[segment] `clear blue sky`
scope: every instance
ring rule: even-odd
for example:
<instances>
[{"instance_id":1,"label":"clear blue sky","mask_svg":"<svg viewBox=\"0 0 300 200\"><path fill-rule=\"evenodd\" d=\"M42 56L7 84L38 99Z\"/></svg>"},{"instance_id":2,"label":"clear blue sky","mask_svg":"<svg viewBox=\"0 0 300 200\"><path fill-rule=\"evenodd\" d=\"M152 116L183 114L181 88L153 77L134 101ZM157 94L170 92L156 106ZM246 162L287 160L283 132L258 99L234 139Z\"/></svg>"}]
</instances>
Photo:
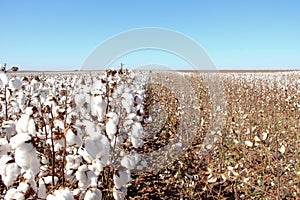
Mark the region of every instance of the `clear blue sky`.
<instances>
[{"instance_id":1,"label":"clear blue sky","mask_svg":"<svg viewBox=\"0 0 300 200\"><path fill-rule=\"evenodd\" d=\"M76 1L72 0L56 1L10 1L0 0L0 63L6 62L9 66L18 65L23 69L42 70L79 69L86 58L93 49L107 38L124 31L136 28L149 27L161 27L178 31L194 39L203 47L219 69L284 69L289 68L300 69L300 1L271 1L267 0L241 1L202 0L188 1L166 1L159 0L143 1L139 0L117 1ZM144 52L146 63L151 59L155 62L164 62L158 59L164 59L163 53L155 60L155 54L146 58L149 52ZM181 64L174 59L170 65ZM130 59L123 59L130 63ZM125 62L126 65L134 64Z\"/></svg>"}]
</instances>

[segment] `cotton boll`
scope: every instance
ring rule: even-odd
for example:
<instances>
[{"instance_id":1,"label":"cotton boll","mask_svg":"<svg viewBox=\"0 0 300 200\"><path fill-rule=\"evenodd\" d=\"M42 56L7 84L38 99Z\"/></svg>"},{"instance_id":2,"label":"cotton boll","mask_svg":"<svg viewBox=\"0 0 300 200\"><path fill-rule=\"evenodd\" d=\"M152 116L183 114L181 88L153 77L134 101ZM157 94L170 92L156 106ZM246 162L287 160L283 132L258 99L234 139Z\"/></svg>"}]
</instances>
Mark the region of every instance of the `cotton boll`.
<instances>
[{"instance_id":1,"label":"cotton boll","mask_svg":"<svg viewBox=\"0 0 300 200\"><path fill-rule=\"evenodd\" d=\"M85 195L84 200L101 200L102 198L102 192L98 189L91 189L87 191Z\"/></svg>"},{"instance_id":2,"label":"cotton boll","mask_svg":"<svg viewBox=\"0 0 300 200\"><path fill-rule=\"evenodd\" d=\"M115 200L124 200L124 199L127 194L127 189L128 188L124 187L119 188L121 189L113 188L113 196Z\"/></svg>"},{"instance_id":3,"label":"cotton boll","mask_svg":"<svg viewBox=\"0 0 300 200\"><path fill-rule=\"evenodd\" d=\"M117 128L114 120L111 119L110 118L106 124L106 132L110 140L112 140L115 136L115 135L117 132Z\"/></svg>"},{"instance_id":4,"label":"cotton boll","mask_svg":"<svg viewBox=\"0 0 300 200\"><path fill-rule=\"evenodd\" d=\"M20 192L16 191L18 190L14 188L10 188L6 193L6 195L4 197L5 200L12 200L10 199L19 200L24 200L25 198L24 194Z\"/></svg>"},{"instance_id":5,"label":"cotton boll","mask_svg":"<svg viewBox=\"0 0 300 200\"><path fill-rule=\"evenodd\" d=\"M52 176L45 176L47 177L43 177L43 179L46 185L47 184L52 184ZM58 181L58 177L56 176L54 176L54 185L56 185Z\"/></svg>"},{"instance_id":6,"label":"cotton boll","mask_svg":"<svg viewBox=\"0 0 300 200\"><path fill-rule=\"evenodd\" d=\"M88 163L92 163L93 158L92 157L89 153L85 148L81 147L80 149L79 147L78 154L81 155L84 160Z\"/></svg>"},{"instance_id":7,"label":"cotton boll","mask_svg":"<svg viewBox=\"0 0 300 200\"><path fill-rule=\"evenodd\" d=\"M56 190L55 189L54 194L50 194L47 196L47 200L74 200L74 198L72 194L72 193L69 188L63 188L65 189Z\"/></svg>"},{"instance_id":8,"label":"cotton boll","mask_svg":"<svg viewBox=\"0 0 300 200\"><path fill-rule=\"evenodd\" d=\"M22 86L22 82L19 78L13 77L15 78L11 78L9 81L9 88L13 90L20 90Z\"/></svg>"},{"instance_id":9,"label":"cotton boll","mask_svg":"<svg viewBox=\"0 0 300 200\"><path fill-rule=\"evenodd\" d=\"M90 170L88 169L87 165L83 165L81 166L80 166L76 172L76 178L79 182L78 181L78 186L81 190L85 190L90 186L91 180L90 180L87 172Z\"/></svg>"},{"instance_id":10,"label":"cotton boll","mask_svg":"<svg viewBox=\"0 0 300 200\"><path fill-rule=\"evenodd\" d=\"M39 172L40 168L39 160L38 160L36 151L34 147L33 147L31 143L25 143L22 145L18 146L18 147L15 151L15 162L21 167L26 170L28 170L32 172L35 175Z\"/></svg>"},{"instance_id":11,"label":"cotton boll","mask_svg":"<svg viewBox=\"0 0 300 200\"><path fill-rule=\"evenodd\" d=\"M57 119L55 119L54 122L54 127L57 128L57 126L60 130L64 130L65 128L65 126L63 120Z\"/></svg>"},{"instance_id":12,"label":"cotton boll","mask_svg":"<svg viewBox=\"0 0 300 200\"><path fill-rule=\"evenodd\" d=\"M0 159L3 155L7 155L9 151L10 153L12 149L8 142L6 138L0 138Z\"/></svg>"},{"instance_id":13,"label":"cotton boll","mask_svg":"<svg viewBox=\"0 0 300 200\"><path fill-rule=\"evenodd\" d=\"M66 138L67 144L68 146L72 146L74 145L78 147L80 147L82 144L82 134L80 130L81 129L75 129L75 133L71 128L69 128L66 134Z\"/></svg>"},{"instance_id":14,"label":"cotton boll","mask_svg":"<svg viewBox=\"0 0 300 200\"><path fill-rule=\"evenodd\" d=\"M16 134L16 126L14 121L10 120L8 121L4 121L2 125L2 133L4 133L7 139L10 140L10 138Z\"/></svg>"},{"instance_id":15,"label":"cotton boll","mask_svg":"<svg viewBox=\"0 0 300 200\"><path fill-rule=\"evenodd\" d=\"M25 114L21 115L21 118L17 121L16 125L16 129L18 133L27 133L28 129L28 124L30 117L29 115Z\"/></svg>"},{"instance_id":16,"label":"cotton boll","mask_svg":"<svg viewBox=\"0 0 300 200\"><path fill-rule=\"evenodd\" d=\"M119 122L119 118L118 114L113 112L109 112L109 114L108 112L106 116L111 119L116 123L114 124L118 124Z\"/></svg>"},{"instance_id":17,"label":"cotton boll","mask_svg":"<svg viewBox=\"0 0 300 200\"><path fill-rule=\"evenodd\" d=\"M128 92L124 93L123 93L121 97L121 102L124 109L125 107L126 112L129 113L131 112L132 107L134 103L134 98L133 94L132 94Z\"/></svg>"},{"instance_id":18,"label":"cotton boll","mask_svg":"<svg viewBox=\"0 0 300 200\"><path fill-rule=\"evenodd\" d=\"M10 143L9 143L12 148L12 149L16 149L17 148L23 144L27 142L31 141L31 136L26 133L19 133L10 139Z\"/></svg>"},{"instance_id":19,"label":"cotton boll","mask_svg":"<svg viewBox=\"0 0 300 200\"><path fill-rule=\"evenodd\" d=\"M38 184L39 182L38 193L38 198L42 199L46 199L47 196L46 191L46 186L44 180L41 178L40 177Z\"/></svg>"},{"instance_id":20,"label":"cotton boll","mask_svg":"<svg viewBox=\"0 0 300 200\"><path fill-rule=\"evenodd\" d=\"M66 162L67 160L66 167L68 169L78 169L78 167L79 167L82 160L81 156L79 155L70 155L66 156Z\"/></svg>"},{"instance_id":21,"label":"cotton boll","mask_svg":"<svg viewBox=\"0 0 300 200\"><path fill-rule=\"evenodd\" d=\"M134 148L138 148L144 145L144 141L143 140L139 138L131 137L131 139L130 139L132 144Z\"/></svg>"},{"instance_id":22,"label":"cotton boll","mask_svg":"<svg viewBox=\"0 0 300 200\"><path fill-rule=\"evenodd\" d=\"M105 166L107 165L109 161L109 157L110 145L108 140L107 137L106 137L102 135L99 135L96 137L87 138L85 142L85 146L86 150L93 160L98 158L101 159L103 165Z\"/></svg>"},{"instance_id":23,"label":"cotton boll","mask_svg":"<svg viewBox=\"0 0 300 200\"><path fill-rule=\"evenodd\" d=\"M34 120L31 118L30 118L28 122L27 132L31 135L34 136L36 136L36 128Z\"/></svg>"},{"instance_id":24,"label":"cotton boll","mask_svg":"<svg viewBox=\"0 0 300 200\"><path fill-rule=\"evenodd\" d=\"M138 122L136 122L132 125L131 132L131 136L136 138L140 138L144 137L144 133L142 125Z\"/></svg>"},{"instance_id":25,"label":"cotton boll","mask_svg":"<svg viewBox=\"0 0 300 200\"><path fill-rule=\"evenodd\" d=\"M0 72L0 86L1 84L3 88L5 86L3 85L8 85L9 81L9 79L7 75L3 72Z\"/></svg>"},{"instance_id":26,"label":"cotton boll","mask_svg":"<svg viewBox=\"0 0 300 200\"><path fill-rule=\"evenodd\" d=\"M21 182L17 188L17 191L20 192L21 192L25 194L28 190L30 187L26 182Z\"/></svg>"},{"instance_id":27,"label":"cotton boll","mask_svg":"<svg viewBox=\"0 0 300 200\"><path fill-rule=\"evenodd\" d=\"M129 170L121 169L120 169L113 175L114 185L117 189L119 189L123 186L125 186L130 180L131 182L130 172Z\"/></svg>"},{"instance_id":28,"label":"cotton boll","mask_svg":"<svg viewBox=\"0 0 300 200\"><path fill-rule=\"evenodd\" d=\"M98 121L103 121L104 118L107 105L107 101L101 96L100 95L92 98L91 108L92 114L93 116L97 116L98 117Z\"/></svg>"},{"instance_id":29,"label":"cotton boll","mask_svg":"<svg viewBox=\"0 0 300 200\"><path fill-rule=\"evenodd\" d=\"M19 166L15 163L9 163L8 165L7 163L5 170L5 174L1 174L2 180L4 184L8 187L12 185L16 180L20 174L20 170Z\"/></svg>"},{"instance_id":30,"label":"cotton boll","mask_svg":"<svg viewBox=\"0 0 300 200\"><path fill-rule=\"evenodd\" d=\"M122 160L121 161L121 165L126 168L130 170L135 169L136 167L136 166L141 159L141 156L139 154L135 153L132 155L128 155L124 156Z\"/></svg>"}]
</instances>

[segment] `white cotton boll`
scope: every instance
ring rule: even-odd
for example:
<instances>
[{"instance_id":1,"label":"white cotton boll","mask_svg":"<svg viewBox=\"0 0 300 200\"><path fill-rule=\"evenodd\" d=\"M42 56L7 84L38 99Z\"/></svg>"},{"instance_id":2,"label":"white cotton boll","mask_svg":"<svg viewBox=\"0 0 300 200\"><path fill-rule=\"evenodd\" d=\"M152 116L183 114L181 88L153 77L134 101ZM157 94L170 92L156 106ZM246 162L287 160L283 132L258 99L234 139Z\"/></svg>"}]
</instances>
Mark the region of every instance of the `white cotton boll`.
<instances>
[{"instance_id":1,"label":"white cotton boll","mask_svg":"<svg viewBox=\"0 0 300 200\"><path fill-rule=\"evenodd\" d=\"M112 140L115 136L115 135L117 132L117 128L114 120L111 119L110 118L106 124L106 132L110 140Z\"/></svg>"},{"instance_id":2,"label":"white cotton boll","mask_svg":"<svg viewBox=\"0 0 300 200\"><path fill-rule=\"evenodd\" d=\"M57 128L57 126L60 130L64 130L65 128L64 122L63 121L59 119L55 119L54 122L54 127Z\"/></svg>"},{"instance_id":3,"label":"white cotton boll","mask_svg":"<svg viewBox=\"0 0 300 200\"><path fill-rule=\"evenodd\" d=\"M94 172L89 170L88 169L87 174L88 180L90 180L90 185L88 186L93 187L97 187L98 185L98 178Z\"/></svg>"},{"instance_id":4,"label":"white cotton boll","mask_svg":"<svg viewBox=\"0 0 300 200\"><path fill-rule=\"evenodd\" d=\"M1 173L2 180L4 184L8 187L12 185L16 180L20 174L20 170L19 166L15 163L8 163L10 164L6 164L5 170L5 174L3 174Z\"/></svg>"},{"instance_id":5,"label":"white cotton boll","mask_svg":"<svg viewBox=\"0 0 300 200\"><path fill-rule=\"evenodd\" d=\"M101 200L102 198L102 192L98 189L91 189L87 191L85 195L84 200Z\"/></svg>"},{"instance_id":6,"label":"white cotton boll","mask_svg":"<svg viewBox=\"0 0 300 200\"><path fill-rule=\"evenodd\" d=\"M93 97L92 99L91 108L92 114L93 116L97 116L98 117L98 121L103 121L104 117L105 117L105 113L107 105L107 101L103 97L99 95L100 96Z\"/></svg>"},{"instance_id":7,"label":"white cotton boll","mask_svg":"<svg viewBox=\"0 0 300 200\"><path fill-rule=\"evenodd\" d=\"M49 200L74 200L74 198L72 194L72 193L69 188L63 188L65 189L56 190L55 189L54 194L49 194L46 199Z\"/></svg>"},{"instance_id":8,"label":"white cotton boll","mask_svg":"<svg viewBox=\"0 0 300 200\"><path fill-rule=\"evenodd\" d=\"M139 138L131 137L131 139L130 140L134 148L138 148L143 146L144 145L144 141L143 140Z\"/></svg>"},{"instance_id":9,"label":"white cotton boll","mask_svg":"<svg viewBox=\"0 0 300 200\"><path fill-rule=\"evenodd\" d=\"M39 171L40 167L35 148L33 147L31 143L25 143L17 148L15 151L15 162L21 167L26 170L28 170L32 172L35 176Z\"/></svg>"},{"instance_id":10,"label":"white cotton boll","mask_svg":"<svg viewBox=\"0 0 300 200\"><path fill-rule=\"evenodd\" d=\"M131 136L136 138L140 138L144 137L144 133L142 125L138 122L137 122L133 124L131 130Z\"/></svg>"},{"instance_id":11,"label":"white cotton boll","mask_svg":"<svg viewBox=\"0 0 300 200\"><path fill-rule=\"evenodd\" d=\"M5 86L3 85L8 85L9 81L9 79L7 75L3 72L0 72L0 86L1 84L3 88Z\"/></svg>"},{"instance_id":12,"label":"white cotton boll","mask_svg":"<svg viewBox=\"0 0 300 200\"><path fill-rule=\"evenodd\" d=\"M33 114L33 108L31 107L29 107L25 109L25 114L30 116L31 115Z\"/></svg>"},{"instance_id":13,"label":"white cotton boll","mask_svg":"<svg viewBox=\"0 0 300 200\"><path fill-rule=\"evenodd\" d=\"M109 161L109 158L110 144L106 136L102 135L97 135L99 136L88 138L87 138L85 142L85 146L86 150L93 160L98 158L101 159L103 165L107 165Z\"/></svg>"},{"instance_id":14,"label":"white cotton boll","mask_svg":"<svg viewBox=\"0 0 300 200\"><path fill-rule=\"evenodd\" d=\"M119 169L116 174L113 175L114 185L117 189L119 189L123 186L125 186L130 180L131 182L130 172L129 170L121 169Z\"/></svg>"},{"instance_id":15,"label":"white cotton boll","mask_svg":"<svg viewBox=\"0 0 300 200\"><path fill-rule=\"evenodd\" d=\"M52 184L52 176L45 176L47 177L43 177L45 184ZM58 181L58 177L56 176L54 176L54 185L56 185Z\"/></svg>"},{"instance_id":16,"label":"white cotton boll","mask_svg":"<svg viewBox=\"0 0 300 200\"><path fill-rule=\"evenodd\" d=\"M28 129L28 124L30 117L29 115L25 114L21 115L21 118L17 121L16 125L16 129L18 133L27 133Z\"/></svg>"},{"instance_id":17,"label":"white cotton boll","mask_svg":"<svg viewBox=\"0 0 300 200\"><path fill-rule=\"evenodd\" d=\"M76 172L76 178L79 182L78 183L78 187L82 190L86 190L90 185L91 181L88 176L88 173L87 173L89 170L87 166L88 165L83 165L81 166L80 166Z\"/></svg>"},{"instance_id":18,"label":"white cotton boll","mask_svg":"<svg viewBox=\"0 0 300 200\"><path fill-rule=\"evenodd\" d=\"M82 144L82 134L80 130L81 129L76 129L76 130L74 133L71 128L69 129L68 130L66 134L66 138L67 144L68 146L72 146L74 145L78 147L80 147Z\"/></svg>"},{"instance_id":19,"label":"white cotton boll","mask_svg":"<svg viewBox=\"0 0 300 200\"><path fill-rule=\"evenodd\" d=\"M111 119L116 123L114 124L118 124L119 122L119 118L118 114L117 114L113 112L109 112L109 114L108 112L106 116Z\"/></svg>"},{"instance_id":20,"label":"white cotton boll","mask_svg":"<svg viewBox=\"0 0 300 200\"><path fill-rule=\"evenodd\" d=\"M12 189L9 189L4 197L5 200L12 200L10 199L19 200L24 200L25 198L24 194L20 192L16 191L18 190L14 188L10 188Z\"/></svg>"},{"instance_id":21,"label":"white cotton boll","mask_svg":"<svg viewBox=\"0 0 300 200\"><path fill-rule=\"evenodd\" d=\"M66 156L66 162L67 160L66 167L68 169L78 169L78 167L79 167L82 160L81 156L79 155L70 155Z\"/></svg>"},{"instance_id":22,"label":"white cotton boll","mask_svg":"<svg viewBox=\"0 0 300 200\"><path fill-rule=\"evenodd\" d=\"M28 122L27 132L31 135L34 136L36 136L36 128L34 120L31 118L30 118Z\"/></svg>"},{"instance_id":23,"label":"white cotton boll","mask_svg":"<svg viewBox=\"0 0 300 200\"><path fill-rule=\"evenodd\" d=\"M136 166L140 160L141 158L139 154L136 153L132 155L128 155L124 156L122 160L121 161L121 165L130 170L135 169L136 167Z\"/></svg>"},{"instance_id":24,"label":"white cotton boll","mask_svg":"<svg viewBox=\"0 0 300 200\"><path fill-rule=\"evenodd\" d=\"M16 135L16 126L14 121L10 120L8 121L4 121L2 125L2 131L5 135L8 140L10 140L11 137L15 135Z\"/></svg>"},{"instance_id":25,"label":"white cotton boll","mask_svg":"<svg viewBox=\"0 0 300 200\"><path fill-rule=\"evenodd\" d=\"M111 141L111 147L117 147L124 142L125 139L123 135L118 135L120 136L114 137Z\"/></svg>"},{"instance_id":26,"label":"white cotton boll","mask_svg":"<svg viewBox=\"0 0 300 200\"><path fill-rule=\"evenodd\" d=\"M77 107L78 105L78 108L82 107L86 101L86 95L84 94L76 94L74 100Z\"/></svg>"},{"instance_id":27,"label":"white cotton boll","mask_svg":"<svg viewBox=\"0 0 300 200\"><path fill-rule=\"evenodd\" d=\"M11 145L12 149L15 149L22 145L26 142L32 141L31 140L31 136L26 133L18 133L18 134L11 138L10 141L10 147Z\"/></svg>"},{"instance_id":28,"label":"white cotton boll","mask_svg":"<svg viewBox=\"0 0 300 200\"><path fill-rule=\"evenodd\" d=\"M46 199L47 196L46 191L46 186L44 181L41 177L38 182L39 183L38 192L38 198L42 199Z\"/></svg>"},{"instance_id":29,"label":"white cotton boll","mask_svg":"<svg viewBox=\"0 0 300 200\"><path fill-rule=\"evenodd\" d=\"M82 157L87 163L91 163L93 159L91 155L90 155L88 151L87 153L87 150L81 147L80 149L79 147L78 154L82 156Z\"/></svg>"},{"instance_id":30,"label":"white cotton boll","mask_svg":"<svg viewBox=\"0 0 300 200\"><path fill-rule=\"evenodd\" d=\"M130 92L126 92L122 94L121 99L122 99L121 102L124 109L125 107L126 112L129 113L131 112L132 107L134 103L134 98L133 94L129 93Z\"/></svg>"},{"instance_id":31,"label":"white cotton boll","mask_svg":"<svg viewBox=\"0 0 300 200\"><path fill-rule=\"evenodd\" d=\"M95 174L99 176L100 172L103 171L103 165L101 160L97 159L96 159L92 161L92 165L90 165L88 166L89 170L93 171Z\"/></svg>"},{"instance_id":32,"label":"white cotton boll","mask_svg":"<svg viewBox=\"0 0 300 200\"><path fill-rule=\"evenodd\" d=\"M11 152L12 149L8 142L6 138L0 138L0 159L3 155L7 155L8 152Z\"/></svg>"},{"instance_id":33,"label":"white cotton boll","mask_svg":"<svg viewBox=\"0 0 300 200\"><path fill-rule=\"evenodd\" d=\"M127 189L128 188L124 187L119 188L121 189L113 188L113 196L115 200L124 200L126 195L127 195Z\"/></svg>"},{"instance_id":34,"label":"white cotton boll","mask_svg":"<svg viewBox=\"0 0 300 200\"><path fill-rule=\"evenodd\" d=\"M17 191L21 192L25 194L27 192L30 187L26 182L21 182L17 188Z\"/></svg>"},{"instance_id":35,"label":"white cotton boll","mask_svg":"<svg viewBox=\"0 0 300 200\"><path fill-rule=\"evenodd\" d=\"M15 90L20 90L22 86L23 83L22 82L19 78L13 77L15 78L11 78L9 81L9 88Z\"/></svg>"}]
</instances>

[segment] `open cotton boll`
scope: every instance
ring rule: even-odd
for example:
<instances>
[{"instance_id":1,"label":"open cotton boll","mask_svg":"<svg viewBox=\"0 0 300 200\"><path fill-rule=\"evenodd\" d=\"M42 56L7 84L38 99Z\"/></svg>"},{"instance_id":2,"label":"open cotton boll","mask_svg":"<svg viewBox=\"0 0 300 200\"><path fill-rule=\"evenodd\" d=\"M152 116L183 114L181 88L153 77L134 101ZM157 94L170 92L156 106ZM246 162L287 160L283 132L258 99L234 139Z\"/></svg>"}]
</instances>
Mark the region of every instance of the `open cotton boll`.
<instances>
[{"instance_id":1,"label":"open cotton boll","mask_svg":"<svg viewBox=\"0 0 300 200\"><path fill-rule=\"evenodd\" d=\"M102 198L102 194L101 190L97 189L89 189L86 193L84 199L85 200L101 200Z\"/></svg>"},{"instance_id":2,"label":"open cotton boll","mask_svg":"<svg viewBox=\"0 0 300 200\"><path fill-rule=\"evenodd\" d=\"M121 168L113 175L114 185L117 189L119 189L123 186L125 186L130 180L131 182L131 178L130 175L131 177L130 171L122 168Z\"/></svg>"},{"instance_id":3,"label":"open cotton boll","mask_svg":"<svg viewBox=\"0 0 300 200\"><path fill-rule=\"evenodd\" d=\"M78 181L78 186L81 190L85 190L89 187L91 182L90 177L89 177L87 172L89 172L89 170L87 166L88 165L81 165L76 172L76 178L79 182Z\"/></svg>"},{"instance_id":4,"label":"open cotton boll","mask_svg":"<svg viewBox=\"0 0 300 200\"><path fill-rule=\"evenodd\" d=\"M30 187L30 185L29 184L25 182L21 182L17 188L17 191L21 192L25 194L28 190Z\"/></svg>"},{"instance_id":5,"label":"open cotton boll","mask_svg":"<svg viewBox=\"0 0 300 200\"><path fill-rule=\"evenodd\" d=\"M2 133L4 133L6 138L7 138L9 141L11 137L15 135L16 135L16 126L14 121L10 120L8 121L4 121L2 125Z\"/></svg>"},{"instance_id":6,"label":"open cotton boll","mask_svg":"<svg viewBox=\"0 0 300 200\"><path fill-rule=\"evenodd\" d=\"M11 78L9 81L9 88L13 90L20 90L22 86L22 82L19 78L13 77L15 78Z\"/></svg>"},{"instance_id":7,"label":"open cotton boll","mask_svg":"<svg viewBox=\"0 0 300 200\"><path fill-rule=\"evenodd\" d=\"M0 160L0 174L2 178L3 183L8 187L12 185L18 177L20 173L20 169L18 165L15 162L11 163L12 160L13 162L13 158L11 156L7 155L3 155Z\"/></svg>"},{"instance_id":8,"label":"open cotton boll","mask_svg":"<svg viewBox=\"0 0 300 200\"><path fill-rule=\"evenodd\" d=\"M78 147L80 147L82 144L82 135L81 130L77 128L76 130L75 128L75 132L70 128L69 128L66 134L66 138L67 144L68 146L72 146L74 145Z\"/></svg>"},{"instance_id":9,"label":"open cotton boll","mask_svg":"<svg viewBox=\"0 0 300 200\"><path fill-rule=\"evenodd\" d=\"M66 164L66 168L69 169L78 169L78 167L79 167L82 160L82 157L79 155L67 155L66 158L67 163Z\"/></svg>"},{"instance_id":10,"label":"open cotton boll","mask_svg":"<svg viewBox=\"0 0 300 200\"><path fill-rule=\"evenodd\" d=\"M47 196L46 191L46 186L44 181L41 177L38 182L39 187L38 188L38 198L42 199L46 199Z\"/></svg>"},{"instance_id":11,"label":"open cotton boll","mask_svg":"<svg viewBox=\"0 0 300 200\"><path fill-rule=\"evenodd\" d=\"M14 149L15 149L22 145L26 142L31 141L31 136L26 133L19 133L10 139L10 143L9 143L13 150Z\"/></svg>"},{"instance_id":12,"label":"open cotton boll","mask_svg":"<svg viewBox=\"0 0 300 200\"><path fill-rule=\"evenodd\" d=\"M31 143L25 143L21 145L15 150L15 162L21 167L26 170L28 170L30 171L35 175L39 173L40 167L39 161L37 157L37 154L35 149L32 145Z\"/></svg>"},{"instance_id":13,"label":"open cotton boll","mask_svg":"<svg viewBox=\"0 0 300 200\"><path fill-rule=\"evenodd\" d=\"M25 195L23 193L16 191L18 190L14 188L10 188L6 193L4 197L5 200L13 200L11 199L18 200L23 200L25 199Z\"/></svg>"},{"instance_id":14,"label":"open cotton boll","mask_svg":"<svg viewBox=\"0 0 300 200\"><path fill-rule=\"evenodd\" d=\"M0 159L3 155L7 155L9 151L10 153L12 149L8 142L6 138L0 138Z\"/></svg>"},{"instance_id":15,"label":"open cotton boll","mask_svg":"<svg viewBox=\"0 0 300 200\"><path fill-rule=\"evenodd\" d=\"M113 196L115 200L124 200L126 195L127 195L127 189L128 188L124 187L119 188L121 189L113 188Z\"/></svg>"},{"instance_id":16,"label":"open cotton boll","mask_svg":"<svg viewBox=\"0 0 300 200\"><path fill-rule=\"evenodd\" d=\"M3 72L0 72L0 84L2 88L6 85L8 85L9 81L9 79L7 75Z\"/></svg>"},{"instance_id":17,"label":"open cotton boll","mask_svg":"<svg viewBox=\"0 0 300 200\"><path fill-rule=\"evenodd\" d=\"M139 138L131 137L130 140L134 148L138 148L143 146L144 145L144 141L143 140Z\"/></svg>"},{"instance_id":18,"label":"open cotton boll","mask_svg":"<svg viewBox=\"0 0 300 200\"><path fill-rule=\"evenodd\" d=\"M101 159L102 164L105 166L108 164L109 160L110 144L106 136L102 135L99 135L95 137L90 137L86 139L85 144L85 146L86 150L93 160L96 159Z\"/></svg>"},{"instance_id":19,"label":"open cotton boll","mask_svg":"<svg viewBox=\"0 0 300 200\"><path fill-rule=\"evenodd\" d=\"M28 124L30 117L29 115L25 114L21 115L21 118L17 121L16 125L16 129L18 133L27 133L28 129Z\"/></svg>"},{"instance_id":20,"label":"open cotton boll","mask_svg":"<svg viewBox=\"0 0 300 200\"><path fill-rule=\"evenodd\" d=\"M125 107L126 112L129 113L131 112L134 102L134 98L133 94L129 93L125 92L127 93L123 93L121 97L122 98L121 102L124 109Z\"/></svg>"},{"instance_id":21,"label":"open cotton boll","mask_svg":"<svg viewBox=\"0 0 300 200\"><path fill-rule=\"evenodd\" d=\"M106 116L110 119L112 119L115 123L116 124L120 123L119 122L119 117L117 113L113 112L109 112L109 114L108 112Z\"/></svg>"},{"instance_id":22,"label":"open cotton boll","mask_svg":"<svg viewBox=\"0 0 300 200\"><path fill-rule=\"evenodd\" d=\"M113 119L109 119L107 123L106 124L106 132L110 140L112 140L115 136L115 135L117 132L117 127L115 121Z\"/></svg>"},{"instance_id":23,"label":"open cotton boll","mask_svg":"<svg viewBox=\"0 0 300 200\"><path fill-rule=\"evenodd\" d=\"M84 160L88 163L92 163L93 158L85 148L81 147L80 149L79 147L78 154L81 155Z\"/></svg>"},{"instance_id":24,"label":"open cotton boll","mask_svg":"<svg viewBox=\"0 0 300 200\"><path fill-rule=\"evenodd\" d=\"M31 118L30 118L28 122L27 132L31 135L34 136L36 136L36 128L34 120Z\"/></svg>"},{"instance_id":25,"label":"open cotton boll","mask_svg":"<svg viewBox=\"0 0 300 200\"><path fill-rule=\"evenodd\" d=\"M2 180L4 184L8 187L12 185L16 180L20 174L20 170L19 166L15 163L10 163L5 165L5 174L1 174Z\"/></svg>"},{"instance_id":26,"label":"open cotton boll","mask_svg":"<svg viewBox=\"0 0 300 200\"><path fill-rule=\"evenodd\" d=\"M137 122L136 122L132 125L131 129L131 133L130 133L132 137L139 138L143 138L145 134L142 126L141 123Z\"/></svg>"},{"instance_id":27,"label":"open cotton boll","mask_svg":"<svg viewBox=\"0 0 300 200\"><path fill-rule=\"evenodd\" d=\"M104 118L107 105L107 103L106 99L104 99L101 95L97 95L99 96L92 97L91 102L92 100L91 104L91 108L92 114L93 116L97 116L98 117L98 121L103 121Z\"/></svg>"},{"instance_id":28,"label":"open cotton boll","mask_svg":"<svg viewBox=\"0 0 300 200\"><path fill-rule=\"evenodd\" d=\"M65 189L56 190L55 189L54 194L49 194L46 199L49 200L74 200L74 198L72 194L72 193L69 188L63 188Z\"/></svg>"},{"instance_id":29,"label":"open cotton boll","mask_svg":"<svg viewBox=\"0 0 300 200\"><path fill-rule=\"evenodd\" d=\"M57 128L58 127L61 131L64 130L65 130L65 126L63 120L59 119L55 119L53 125L54 123L54 127Z\"/></svg>"},{"instance_id":30,"label":"open cotton boll","mask_svg":"<svg viewBox=\"0 0 300 200\"><path fill-rule=\"evenodd\" d=\"M136 167L136 166L141 159L141 156L137 153L132 154L134 155L128 155L124 156L122 160L121 161L121 165L126 168L130 170L135 169Z\"/></svg>"}]
</instances>

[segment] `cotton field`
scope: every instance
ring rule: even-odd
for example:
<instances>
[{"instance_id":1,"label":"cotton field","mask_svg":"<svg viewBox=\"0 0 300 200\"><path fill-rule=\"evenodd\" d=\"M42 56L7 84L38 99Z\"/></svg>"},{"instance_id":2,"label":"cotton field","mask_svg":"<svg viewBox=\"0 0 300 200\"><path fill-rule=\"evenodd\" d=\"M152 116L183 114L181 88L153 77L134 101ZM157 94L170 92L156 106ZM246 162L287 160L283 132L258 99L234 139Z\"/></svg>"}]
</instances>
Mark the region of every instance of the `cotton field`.
<instances>
[{"instance_id":1,"label":"cotton field","mask_svg":"<svg viewBox=\"0 0 300 200\"><path fill-rule=\"evenodd\" d=\"M161 169L151 171L150 161L143 159L142 154L166 145L176 137L178 124L183 113L179 103L170 92L161 90L157 87L149 86L147 73L120 69L100 72L30 73L0 73L0 93L1 103L0 122L2 128L0 134L0 183L1 199L102 199L161 198L190 199L231 197L245 199L252 198L299 198L300 170L300 71L253 73L220 73L219 77L223 83L226 105L225 119L219 139L211 148L211 152L202 158L200 148L212 122L212 102L210 97L212 93L205 84L204 80L208 73L188 72L179 72L188 82L195 92L195 98L199 107L199 126L197 135L182 155ZM166 110L166 122L160 128L159 121L160 108ZM152 135L149 126L159 127L157 135ZM149 110L154 101L158 105L152 113ZM182 143L173 144L174 148L182 148ZM144 171L143 173L132 173L137 170Z\"/></svg>"}]
</instances>

